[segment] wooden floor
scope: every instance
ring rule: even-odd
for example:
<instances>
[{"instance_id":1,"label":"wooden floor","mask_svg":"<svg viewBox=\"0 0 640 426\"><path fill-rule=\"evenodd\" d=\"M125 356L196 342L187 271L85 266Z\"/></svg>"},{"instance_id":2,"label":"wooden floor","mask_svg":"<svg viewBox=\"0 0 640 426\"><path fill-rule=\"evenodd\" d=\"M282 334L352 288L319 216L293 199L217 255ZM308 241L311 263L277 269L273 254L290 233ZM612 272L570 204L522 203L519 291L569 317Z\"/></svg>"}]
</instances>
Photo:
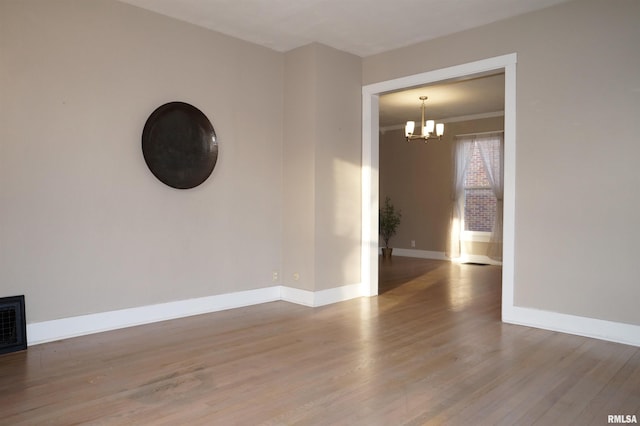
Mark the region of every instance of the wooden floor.
<instances>
[{"instance_id":1,"label":"wooden floor","mask_svg":"<svg viewBox=\"0 0 640 426\"><path fill-rule=\"evenodd\" d=\"M0 425L136 424L197 425L406 425L441 424L464 425L570 425L607 425L608 415L634 415L640 420L640 348L508 324L500 323L500 268L396 257L390 262L381 263L381 295L315 308L277 302L110 332L29 347L28 351L0 356Z\"/></svg>"}]
</instances>

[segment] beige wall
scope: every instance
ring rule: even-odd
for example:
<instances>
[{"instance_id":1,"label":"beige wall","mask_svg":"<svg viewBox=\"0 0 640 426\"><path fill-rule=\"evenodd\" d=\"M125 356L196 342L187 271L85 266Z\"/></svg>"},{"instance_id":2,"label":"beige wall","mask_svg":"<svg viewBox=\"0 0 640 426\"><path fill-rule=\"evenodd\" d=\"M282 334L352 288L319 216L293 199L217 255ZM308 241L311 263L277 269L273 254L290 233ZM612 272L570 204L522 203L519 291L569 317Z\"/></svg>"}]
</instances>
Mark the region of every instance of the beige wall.
<instances>
[{"instance_id":1,"label":"beige wall","mask_svg":"<svg viewBox=\"0 0 640 426\"><path fill-rule=\"evenodd\" d=\"M281 269L282 217L283 54L113 1L25 1L0 1L0 296L26 294L28 323L270 286L273 271ZM201 109L212 120L221 146L217 165L210 179L192 190L175 190L159 182L148 169L141 154L141 131L148 116L158 105L175 100L189 102Z\"/></svg>"},{"instance_id":2,"label":"beige wall","mask_svg":"<svg viewBox=\"0 0 640 426\"><path fill-rule=\"evenodd\" d=\"M402 211L402 220L397 233L390 241L391 246L411 250L411 239L417 244L414 249L438 252L445 252L447 247L447 235L451 212L452 170L452 157L456 135L488 131L503 130L503 117L489 118L446 123L444 127L446 131L441 140L431 140L426 143L419 141L406 142L403 129L386 131L380 135L380 199L382 204L386 196L391 197L393 204ZM467 244L467 254L486 255L486 244Z\"/></svg>"},{"instance_id":3,"label":"beige wall","mask_svg":"<svg viewBox=\"0 0 640 426\"><path fill-rule=\"evenodd\" d=\"M292 50L285 55L284 116L283 173L283 211L287 213L287 219L283 223L283 240L282 244L283 263L282 283L301 289L313 291L315 284L315 201L316 179L315 174L316 118L316 89L315 78L316 74L315 51L311 46Z\"/></svg>"},{"instance_id":4,"label":"beige wall","mask_svg":"<svg viewBox=\"0 0 640 426\"><path fill-rule=\"evenodd\" d=\"M25 293L29 323L286 284L301 289L316 291L360 282L360 97L362 72L361 58L314 43L286 55L115 1L28 1L0 2L0 207L0 297ZM150 173L142 157L140 136L147 117L157 106L175 99L191 103L208 115L214 125L220 145L219 161L210 179L195 189L180 191L163 185ZM272 272L280 272L280 280L272 282Z\"/></svg>"},{"instance_id":5,"label":"beige wall","mask_svg":"<svg viewBox=\"0 0 640 426\"><path fill-rule=\"evenodd\" d=\"M515 279L514 288L515 305L631 324L640 324L640 313L638 309L640 264L635 260L640 231L635 225L640 207L640 174L636 165L640 154L639 134L640 42L640 2L633 0L582 0L567 3L519 17L363 59L363 80L368 84L514 52L518 54L517 75Z\"/></svg>"},{"instance_id":6,"label":"beige wall","mask_svg":"<svg viewBox=\"0 0 640 426\"><path fill-rule=\"evenodd\" d=\"M285 68L284 197L283 283L288 286L316 291L360 282L360 176L361 58L318 44L311 44L286 53Z\"/></svg>"},{"instance_id":7,"label":"beige wall","mask_svg":"<svg viewBox=\"0 0 640 426\"><path fill-rule=\"evenodd\" d=\"M513 52L517 53L517 117L515 305L640 325L638 276L640 268L634 257L640 232L634 225L640 203L638 159L640 63L640 1L577 1L361 60L316 44L298 58L282 54L110 0L0 1L0 295L26 294L28 323L269 286L273 270L283 270L283 284L291 284L290 273L302 270L297 287L316 290L359 281L359 190L360 86ZM220 142L219 162L210 180L193 190L181 191L162 185L147 169L140 151L140 132L149 113L162 103L179 99L200 107L214 123ZM314 108L316 116L301 115L302 122L314 129L308 146L296 147L290 138L297 128L293 117L295 108ZM306 104L295 87L315 93ZM289 167L289 161L300 158L298 169ZM292 67L299 67L299 77L291 77Z\"/></svg>"}]
</instances>

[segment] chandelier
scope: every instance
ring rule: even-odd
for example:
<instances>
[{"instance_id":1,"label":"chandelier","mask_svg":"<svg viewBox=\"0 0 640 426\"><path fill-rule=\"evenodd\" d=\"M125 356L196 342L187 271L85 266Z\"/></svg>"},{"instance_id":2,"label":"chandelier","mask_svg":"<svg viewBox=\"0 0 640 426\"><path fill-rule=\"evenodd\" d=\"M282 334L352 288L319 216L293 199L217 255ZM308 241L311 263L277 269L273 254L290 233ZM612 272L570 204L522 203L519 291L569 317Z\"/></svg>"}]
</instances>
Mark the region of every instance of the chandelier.
<instances>
[{"instance_id":1,"label":"chandelier","mask_svg":"<svg viewBox=\"0 0 640 426\"><path fill-rule=\"evenodd\" d=\"M407 121L405 128L405 136L407 141L419 139L423 139L425 142L430 139L436 138L441 139L444 132L444 123L438 123L436 124L434 120L427 120L425 123L425 101L429 98L426 96L420 96L419 98L422 102L421 111L422 115L421 122L422 133L418 135L414 135L415 125L415 121Z\"/></svg>"}]
</instances>

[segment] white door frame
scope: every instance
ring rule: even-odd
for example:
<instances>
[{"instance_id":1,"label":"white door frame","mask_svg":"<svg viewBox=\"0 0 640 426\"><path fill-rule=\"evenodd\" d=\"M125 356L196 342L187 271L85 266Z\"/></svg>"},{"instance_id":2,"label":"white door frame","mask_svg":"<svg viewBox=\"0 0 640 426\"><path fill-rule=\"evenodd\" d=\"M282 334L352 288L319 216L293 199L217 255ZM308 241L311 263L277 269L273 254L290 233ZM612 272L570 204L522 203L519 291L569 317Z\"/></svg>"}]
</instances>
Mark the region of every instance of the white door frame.
<instances>
[{"instance_id":1,"label":"white door frame","mask_svg":"<svg viewBox=\"0 0 640 426\"><path fill-rule=\"evenodd\" d=\"M513 53L496 57L363 86L362 91L362 229L361 252L361 295L366 296L374 296L378 294L378 227L379 191L379 94L437 82L497 70L505 70L504 162L504 202L503 235L502 290L502 316L508 318L513 309L515 226L516 136L516 72L517 54Z\"/></svg>"}]
</instances>

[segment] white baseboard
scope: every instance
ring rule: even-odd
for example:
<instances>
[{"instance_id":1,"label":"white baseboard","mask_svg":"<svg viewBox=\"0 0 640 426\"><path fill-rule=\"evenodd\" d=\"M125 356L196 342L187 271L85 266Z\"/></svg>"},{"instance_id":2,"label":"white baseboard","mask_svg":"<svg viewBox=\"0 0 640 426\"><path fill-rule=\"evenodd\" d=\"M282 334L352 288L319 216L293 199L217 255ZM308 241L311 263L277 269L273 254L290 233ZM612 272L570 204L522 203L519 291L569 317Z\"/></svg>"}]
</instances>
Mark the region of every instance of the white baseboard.
<instances>
[{"instance_id":1,"label":"white baseboard","mask_svg":"<svg viewBox=\"0 0 640 426\"><path fill-rule=\"evenodd\" d=\"M425 259L444 260L450 260L445 254L444 252L431 251L412 249L397 248L393 248L393 255L405 257L421 258Z\"/></svg>"},{"instance_id":2,"label":"white baseboard","mask_svg":"<svg viewBox=\"0 0 640 426\"><path fill-rule=\"evenodd\" d=\"M353 284L315 292L283 286L277 286L186 300L119 310L27 324L28 346L52 341L145 324L281 300L311 307L316 307L347 300L362 296L362 284ZM502 321L510 323L588 337L636 346L640 346L640 326L521 307L509 306L503 302Z\"/></svg>"},{"instance_id":3,"label":"white baseboard","mask_svg":"<svg viewBox=\"0 0 640 426\"><path fill-rule=\"evenodd\" d=\"M338 302L361 296L361 284L353 284L326 290L314 292L283 286L275 286L259 289L224 294L138 307L27 324L27 338L29 346L74 337L145 324L242 307L281 300L306 306L315 307Z\"/></svg>"},{"instance_id":4,"label":"white baseboard","mask_svg":"<svg viewBox=\"0 0 640 426\"><path fill-rule=\"evenodd\" d=\"M571 334L619 343L635 346L640 346L640 326L559 313L514 306L503 306L502 318L503 322Z\"/></svg>"},{"instance_id":5,"label":"white baseboard","mask_svg":"<svg viewBox=\"0 0 640 426\"><path fill-rule=\"evenodd\" d=\"M362 295L362 287L360 283L358 283L319 291L315 292L314 305L316 307L335 303L363 296Z\"/></svg>"},{"instance_id":6,"label":"white baseboard","mask_svg":"<svg viewBox=\"0 0 640 426\"><path fill-rule=\"evenodd\" d=\"M362 296L362 286L358 283L319 291L315 292L282 286L282 300L311 307L317 307L339 302Z\"/></svg>"},{"instance_id":7,"label":"white baseboard","mask_svg":"<svg viewBox=\"0 0 640 426\"><path fill-rule=\"evenodd\" d=\"M476 263L481 264L498 265L502 265L502 262L493 260L487 256L483 255L470 255L466 254L468 255L463 255L459 258L451 259L452 262L459 263Z\"/></svg>"},{"instance_id":8,"label":"white baseboard","mask_svg":"<svg viewBox=\"0 0 640 426\"><path fill-rule=\"evenodd\" d=\"M640 326L552 312L527 308L509 306L503 301L502 321L509 323L588 337L636 346L640 346ZM450 260L454 262L472 262L498 265L502 264L484 256L467 255L453 260L449 258L442 252L438 252L409 249L394 248L393 255L419 258L443 260Z\"/></svg>"},{"instance_id":9,"label":"white baseboard","mask_svg":"<svg viewBox=\"0 0 640 426\"><path fill-rule=\"evenodd\" d=\"M266 288L224 294L178 301L105 312L72 317L35 323L27 324L27 337L29 345L37 344L74 337L133 326L185 317L263 303L280 300L280 285Z\"/></svg>"},{"instance_id":10,"label":"white baseboard","mask_svg":"<svg viewBox=\"0 0 640 426\"><path fill-rule=\"evenodd\" d=\"M428 259L451 261L457 263L477 263L495 265L501 265L502 263L494 260L484 255L464 255L458 258L452 259L447 256L444 252L431 251L419 250L415 249L393 248L393 254L398 256Z\"/></svg>"},{"instance_id":11,"label":"white baseboard","mask_svg":"<svg viewBox=\"0 0 640 426\"><path fill-rule=\"evenodd\" d=\"M281 286L281 300L310 307L314 307L314 292L285 286Z\"/></svg>"}]
</instances>

